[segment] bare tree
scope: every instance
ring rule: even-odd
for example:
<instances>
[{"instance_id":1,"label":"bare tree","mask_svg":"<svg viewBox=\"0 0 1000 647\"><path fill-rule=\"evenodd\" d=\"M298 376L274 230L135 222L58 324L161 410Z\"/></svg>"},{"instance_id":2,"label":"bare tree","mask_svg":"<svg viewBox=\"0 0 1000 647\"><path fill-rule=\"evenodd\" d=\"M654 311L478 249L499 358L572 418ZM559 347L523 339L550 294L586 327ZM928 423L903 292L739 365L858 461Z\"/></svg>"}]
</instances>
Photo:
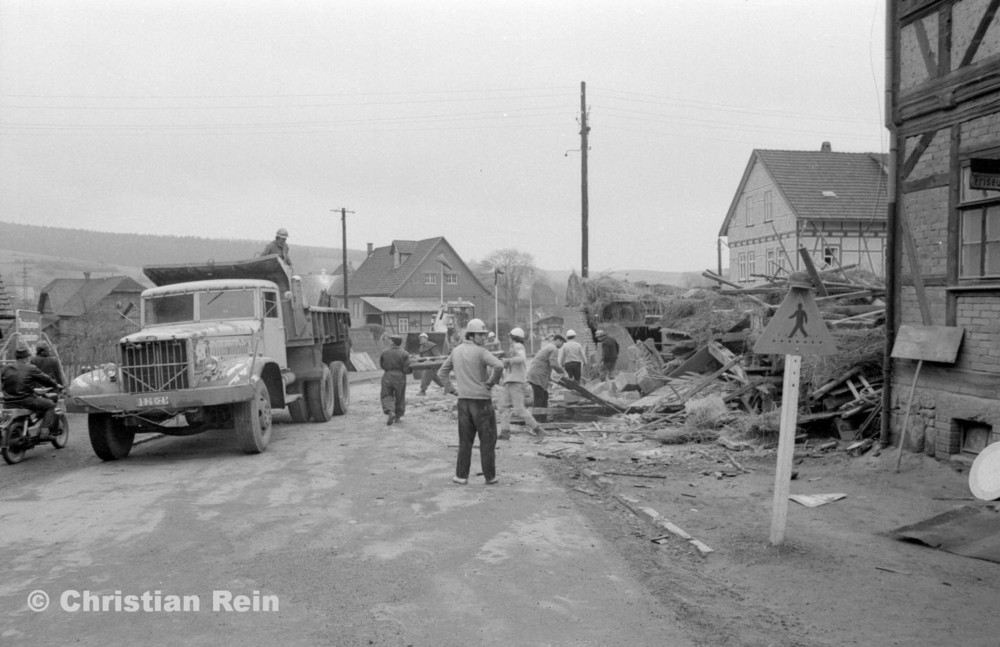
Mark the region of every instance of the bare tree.
<instances>
[{"instance_id":1,"label":"bare tree","mask_svg":"<svg viewBox=\"0 0 1000 647\"><path fill-rule=\"evenodd\" d=\"M534 277L536 270L533 257L529 254L510 248L492 252L479 264L478 271L487 284L495 283L498 298L506 304L508 315L513 325L517 322L518 296L523 285L530 284Z\"/></svg>"}]
</instances>

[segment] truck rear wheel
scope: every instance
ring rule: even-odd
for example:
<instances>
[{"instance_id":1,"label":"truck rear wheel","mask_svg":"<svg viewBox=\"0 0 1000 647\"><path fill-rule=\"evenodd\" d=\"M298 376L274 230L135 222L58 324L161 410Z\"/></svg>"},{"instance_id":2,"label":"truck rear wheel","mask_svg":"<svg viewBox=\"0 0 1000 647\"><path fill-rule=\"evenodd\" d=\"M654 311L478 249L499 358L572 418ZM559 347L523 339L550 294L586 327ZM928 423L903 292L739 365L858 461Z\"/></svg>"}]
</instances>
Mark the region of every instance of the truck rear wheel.
<instances>
[{"instance_id":1,"label":"truck rear wheel","mask_svg":"<svg viewBox=\"0 0 1000 647\"><path fill-rule=\"evenodd\" d=\"M330 420L333 415L334 403L334 385L330 367L323 364L321 378L307 383L305 389L306 399L312 420L316 422L325 422Z\"/></svg>"},{"instance_id":2,"label":"truck rear wheel","mask_svg":"<svg viewBox=\"0 0 1000 647\"><path fill-rule=\"evenodd\" d=\"M347 413L350 401L350 395L347 369L343 362L339 361L335 361L330 363L334 393L333 394L333 415L343 415Z\"/></svg>"},{"instance_id":3,"label":"truck rear wheel","mask_svg":"<svg viewBox=\"0 0 1000 647\"><path fill-rule=\"evenodd\" d=\"M303 393L301 397L293 402L289 403L287 407L290 415L294 423L304 423L308 421L309 415L305 394Z\"/></svg>"},{"instance_id":4,"label":"truck rear wheel","mask_svg":"<svg viewBox=\"0 0 1000 647\"><path fill-rule=\"evenodd\" d=\"M121 420L107 413L97 413L88 415L88 428L91 444L95 453L101 460L108 461L118 460L128 456L133 445L135 432L126 430Z\"/></svg>"},{"instance_id":5,"label":"truck rear wheel","mask_svg":"<svg viewBox=\"0 0 1000 647\"><path fill-rule=\"evenodd\" d=\"M271 434L272 420L272 414L269 393L262 379L255 383L253 396L249 401L234 403L233 408L233 415L235 427L241 448L244 452L252 454L260 453L267 448Z\"/></svg>"}]
</instances>

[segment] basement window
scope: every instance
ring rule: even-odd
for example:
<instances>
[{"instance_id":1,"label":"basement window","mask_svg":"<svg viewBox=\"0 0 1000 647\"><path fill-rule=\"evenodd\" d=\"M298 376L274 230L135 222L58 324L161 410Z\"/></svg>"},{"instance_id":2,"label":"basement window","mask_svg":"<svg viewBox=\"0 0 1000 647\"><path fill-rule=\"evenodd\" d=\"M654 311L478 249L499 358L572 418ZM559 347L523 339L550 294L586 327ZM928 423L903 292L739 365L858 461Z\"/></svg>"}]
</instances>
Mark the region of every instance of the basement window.
<instances>
[{"instance_id":1,"label":"basement window","mask_svg":"<svg viewBox=\"0 0 1000 647\"><path fill-rule=\"evenodd\" d=\"M978 454L987 446L995 442L1000 441L1000 433L994 432L991 425L982 422L965 420L954 420L961 434L961 450L963 453Z\"/></svg>"}]
</instances>

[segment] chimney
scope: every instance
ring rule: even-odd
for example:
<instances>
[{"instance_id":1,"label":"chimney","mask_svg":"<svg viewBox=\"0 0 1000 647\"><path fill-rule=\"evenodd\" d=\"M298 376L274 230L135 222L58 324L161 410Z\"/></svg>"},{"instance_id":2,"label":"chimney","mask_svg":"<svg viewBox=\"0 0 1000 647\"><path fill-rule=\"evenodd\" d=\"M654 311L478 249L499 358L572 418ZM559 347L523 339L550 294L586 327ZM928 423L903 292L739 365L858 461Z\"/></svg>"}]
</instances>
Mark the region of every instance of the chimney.
<instances>
[{"instance_id":1,"label":"chimney","mask_svg":"<svg viewBox=\"0 0 1000 647\"><path fill-rule=\"evenodd\" d=\"M824 141L821 146L821 152L827 153L832 152L832 147L830 142L828 141Z\"/></svg>"},{"instance_id":2,"label":"chimney","mask_svg":"<svg viewBox=\"0 0 1000 647\"><path fill-rule=\"evenodd\" d=\"M87 271L88 272L83 272L85 280L85 281L89 281L91 276L91 272Z\"/></svg>"},{"instance_id":3,"label":"chimney","mask_svg":"<svg viewBox=\"0 0 1000 647\"><path fill-rule=\"evenodd\" d=\"M369 242L368 244L367 242L367 256L369 257L372 255L373 251L373 243Z\"/></svg>"}]
</instances>

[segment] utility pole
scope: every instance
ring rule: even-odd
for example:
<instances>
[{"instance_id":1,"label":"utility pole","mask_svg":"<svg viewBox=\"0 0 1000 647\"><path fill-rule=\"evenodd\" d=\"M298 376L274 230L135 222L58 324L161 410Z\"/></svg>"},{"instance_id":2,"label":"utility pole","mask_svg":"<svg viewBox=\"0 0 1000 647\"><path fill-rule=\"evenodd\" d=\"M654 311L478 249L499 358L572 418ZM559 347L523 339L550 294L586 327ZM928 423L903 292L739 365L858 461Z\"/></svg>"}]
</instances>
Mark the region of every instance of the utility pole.
<instances>
[{"instance_id":1,"label":"utility pole","mask_svg":"<svg viewBox=\"0 0 1000 647\"><path fill-rule=\"evenodd\" d=\"M581 179L582 239L582 251L581 278L588 278L589 272L588 245L588 212L589 208L588 201L588 134L590 129L587 123L586 94L586 83L581 81L581 128L580 132L581 138Z\"/></svg>"},{"instance_id":2,"label":"utility pole","mask_svg":"<svg viewBox=\"0 0 1000 647\"><path fill-rule=\"evenodd\" d=\"M348 277L347 254L346 219L346 214L350 213L354 214L355 212L346 210L346 208L340 208L342 220L342 263L343 285L343 292L344 308L348 308ZM337 210L330 210L335 212Z\"/></svg>"}]
</instances>

